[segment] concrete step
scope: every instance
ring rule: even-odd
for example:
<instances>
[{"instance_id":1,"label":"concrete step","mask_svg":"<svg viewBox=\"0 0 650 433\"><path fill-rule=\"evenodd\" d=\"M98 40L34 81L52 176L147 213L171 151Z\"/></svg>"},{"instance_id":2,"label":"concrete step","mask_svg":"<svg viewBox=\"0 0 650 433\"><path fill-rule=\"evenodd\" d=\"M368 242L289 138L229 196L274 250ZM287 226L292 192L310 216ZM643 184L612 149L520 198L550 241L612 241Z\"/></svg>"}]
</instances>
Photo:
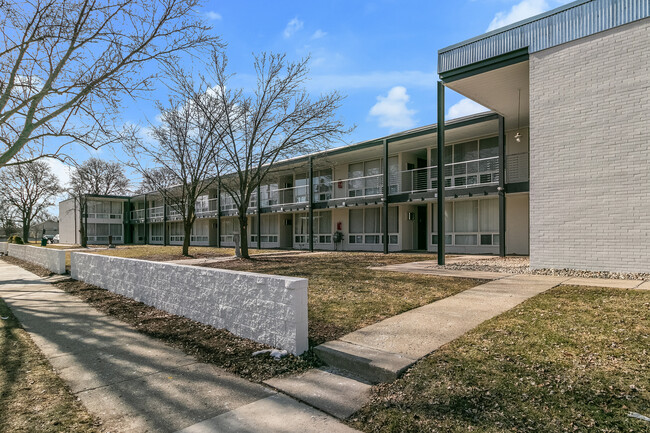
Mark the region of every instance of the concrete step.
<instances>
[{"instance_id":1,"label":"concrete step","mask_svg":"<svg viewBox=\"0 0 650 433\"><path fill-rule=\"evenodd\" d=\"M348 371L371 383L389 382L396 379L410 366L418 360L402 355L378 350L343 341L337 340L322 344L313 349L320 359L329 366L342 370Z\"/></svg>"},{"instance_id":2,"label":"concrete step","mask_svg":"<svg viewBox=\"0 0 650 433\"><path fill-rule=\"evenodd\" d=\"M304 373L286 377L269 379L264 383L298 400L306 403L328 414L340 419L345 419L357 411L368 402L372 386L366 381L347 372L336 369L330 367L310 370Z\"/></svg>"}]
</instances>

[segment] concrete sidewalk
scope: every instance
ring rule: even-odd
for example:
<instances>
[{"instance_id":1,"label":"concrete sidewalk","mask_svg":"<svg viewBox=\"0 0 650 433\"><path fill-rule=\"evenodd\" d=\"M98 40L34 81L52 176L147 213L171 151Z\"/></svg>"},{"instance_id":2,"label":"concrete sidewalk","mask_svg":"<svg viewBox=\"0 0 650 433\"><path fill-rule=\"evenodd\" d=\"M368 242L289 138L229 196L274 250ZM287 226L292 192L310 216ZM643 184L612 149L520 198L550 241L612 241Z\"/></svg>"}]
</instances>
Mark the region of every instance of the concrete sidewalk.
<instances>
[{"instance_id":1,"label":"concrete sidewalk","mask_svg":"<svg viewBox=\"0 0 650 433\"><path fill-rule=\"evenodd\" d=\"M266 382L271 386L340 418L346 418L367 403L370 393L370 384L395 380L409 367L420 359L486 321L512 308L526 300L566 281L568 277L557 277L522 275L506 276L502 274L501 278L387 319L316 347L315 351L322 360L332 368L314 370L294 376L272 379Z\"/></svg>"},{"instance_id":2,"label":"concrete sidewalk","mask_svg":"<svg viewBox=\"0 0 650 433\"><path fill-rule=\"evenodd\" d=\"M75 297L67 294L34 274L0 260L0 295L62 378L89 411L103 421L103 429L113 432L173 432L181 430L186 433L211 432L323 432L351 432L355 431L321 412L261 385L252 383L212 365L200 363L180 351L134 331L125 324L106 316Z\"/></svg>"}]
</instances>

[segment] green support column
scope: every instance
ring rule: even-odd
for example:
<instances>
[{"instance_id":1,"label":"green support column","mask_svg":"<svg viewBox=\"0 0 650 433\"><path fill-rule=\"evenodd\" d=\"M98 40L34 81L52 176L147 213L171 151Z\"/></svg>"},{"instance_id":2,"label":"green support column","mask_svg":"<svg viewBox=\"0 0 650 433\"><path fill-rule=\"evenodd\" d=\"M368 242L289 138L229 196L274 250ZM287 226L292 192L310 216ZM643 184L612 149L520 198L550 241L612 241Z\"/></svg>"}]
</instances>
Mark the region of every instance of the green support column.
<instances>
[{"instance_id":1,"label":"green support column","mask_svg":"<svg viewBox=\"0 0 650 433\"><path fill-rule=\"evenodd\" d=\"M168 245L168 235L167 218L167 214L168 212L166 198L163 198L163 245L166 246Z\"/></svg>"},{"instance_id":2,"label":"green support column","mask_svg":"<svg viewBox=\"0 0 650 433\"><path fill-rule=\"evenodd\" d=\"M310 155L309 159L308 188L308 215L309 247L309 251L313 252L314 249L313 244L314 229L313 224L313 189L314 189L313 182L313 159Z\"/></svg>"},{"instance_id":3,"label":"green support column","mask_svg":"<svg viewBox=\"0 0 650 433\"><path fill-rule=\"evenodd\" d=\"M257 246L258 250L261 250L261 202L260 187L258 184L257 191L257 219L256 223L257 227Z\"/></svg>"},{"instance_id":4,"label":"green support column","mask_svg":"<svg viewBox=\"0 0 650 433\"><path fill-rule=\"evenodd\" d=\"M147 194L144 194L144 213L143 211L144 217L144 244L149 244L149 227L147 217Z\"/></svg>"},{"instance_id":5,"label":"green support column","mask_svg":"<svg viewBox=\"0 0 650 433\"><path fill-rule=\"evenodd\" d=\"M217 248L221 248L221 194L221 190L220 186L218 186L217 191Z\"/></svg>"},{"instance_id":6,"label":"green support column","mask_svg":"<svg viewBox=\"0 0 650 433\"><path fill-rule=\"evenodd\" d=\"M383 148L384 160L383 169L384 173L383 180L383 225L383 242L384 254L388 254L389 250L388 212L388 172L389 168L388 159L388 142L385 138L383 141Z\"/></svg>"},{"instance_id":7,"label":"green support column","mask_svg":"<svg viewBox=\"0 0 650 433\"><path fill-rule=\"evenodd\" d=\"M437 87L437 152L438 156L437 175L437 191L438 243L437 247L438 261L439 266L445 264L445 184L444 171L444 146L445 140L444 136L445 130L445 100L444 96L445 88L442 82L438 80Z\"/></svg>"},{"instance_id":8,"label":"green support column","mask_svg":"<svg viewBox=\"0 0 650 433\"><path fill-rule=\"evenodd\" d=\"M499 203L499 255L504 258L506 254L506 241L505 237L506 227L506 208L505 185L505 122L503 116L499 116L498 126L499 128L498 137L499 159L499 185L498 189Z\"/></svg>"}]
</instances>

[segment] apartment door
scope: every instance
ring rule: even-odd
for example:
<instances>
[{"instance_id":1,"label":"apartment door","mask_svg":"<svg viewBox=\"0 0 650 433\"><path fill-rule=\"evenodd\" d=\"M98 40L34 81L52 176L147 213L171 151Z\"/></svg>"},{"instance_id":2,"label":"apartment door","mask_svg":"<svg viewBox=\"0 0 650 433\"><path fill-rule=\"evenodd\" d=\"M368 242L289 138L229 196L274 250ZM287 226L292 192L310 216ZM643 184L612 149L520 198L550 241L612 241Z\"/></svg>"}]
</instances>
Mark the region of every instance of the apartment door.
<instances>
[{"instance_id":1,"label":"apartment door","mask_svg":"<svg viewBox=\"0 0 650 433\"><path fill-rule=\"evenodd\" d=\"M416 215L417 229L417 242L416 249L421 250L427 250L427 205L421 205L417 207Z\"/></svg>"}]
</instances>

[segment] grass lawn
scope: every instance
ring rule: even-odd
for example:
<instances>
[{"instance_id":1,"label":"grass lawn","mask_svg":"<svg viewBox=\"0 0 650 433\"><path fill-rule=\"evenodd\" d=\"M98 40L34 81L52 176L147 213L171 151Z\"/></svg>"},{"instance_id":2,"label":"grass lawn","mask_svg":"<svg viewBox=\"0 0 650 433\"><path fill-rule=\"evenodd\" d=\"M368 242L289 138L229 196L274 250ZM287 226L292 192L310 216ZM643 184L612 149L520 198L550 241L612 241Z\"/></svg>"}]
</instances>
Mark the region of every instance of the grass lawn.
<instances>
[{"instance_id":1,"label":"grass lawn","mask_svg":"<svg viewBox=\"0 0 650 433\"><path fill-rule=\"evenodd\" d=\"M50 365L12 314L4 302L0 298L0 316L8 318L0 320L0 432L98 432L93 419L70 392L63 382L53 371Z\"/></svg>"},{"instance_id":2,"label":"grass lawn","mask_svg":"<svg viewBox=\"0 0 650 433\"><path fill-rule=\"evenodd\" d=\"M352 417L351 425L366 432L463 432L470 431L493 432L511 431L558 432L650 432L650 423L626 416L630 410L650 417L650 291L561 286L530 299L518 307L487 322L420 361L398 381L376 387L370 404Z\"/></svg>"},{"instance_id":3,"label":"grass lawn","mask_svg":"<svg viewBox=\"0 0 650 433\"><path fill-rule=\"evenodd\" d=\"M309 278L308 312L310 345L315 345L338 338L348 333L381 320L457 293L482 283L478 280L442 277L371 270L367 267L435 259L433 255L359 253L344 252L284 257L264 257L215 263L206 266L287 276Z\"/></svg>"}]
</instances>

